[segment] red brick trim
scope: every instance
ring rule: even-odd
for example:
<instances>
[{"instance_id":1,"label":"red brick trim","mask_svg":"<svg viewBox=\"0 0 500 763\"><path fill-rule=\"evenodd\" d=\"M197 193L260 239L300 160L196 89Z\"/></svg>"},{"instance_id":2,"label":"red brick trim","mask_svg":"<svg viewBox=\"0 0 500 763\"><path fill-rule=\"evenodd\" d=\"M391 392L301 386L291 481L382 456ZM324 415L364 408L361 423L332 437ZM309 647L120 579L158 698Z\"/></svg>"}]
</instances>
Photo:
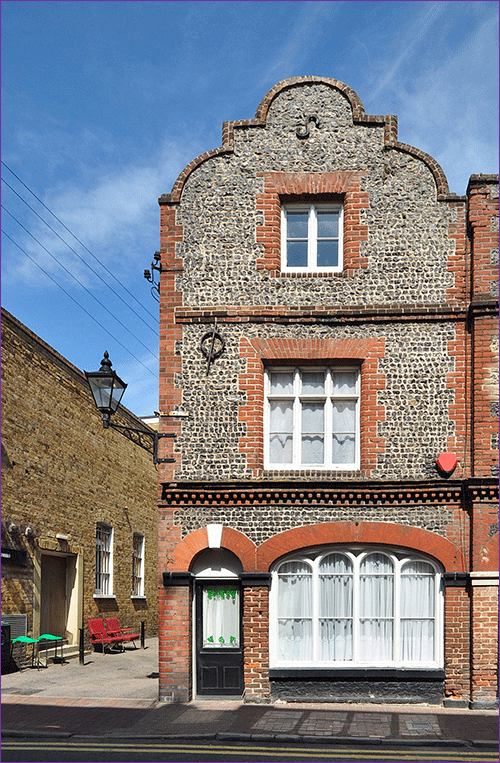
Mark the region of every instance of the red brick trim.
<instances>
[{"instance_id":1,"label":"red brick trim","mask_svg":"<svg viewBox=\"0 0 500 763\"><path fill-rule=\"evenodd\" d=\"M360 411L361 439L361 470L367 477L377 465L377 456L385 451L385 440L377 435L377 423L385 420L385 407L377 403L378 391L385 388L385 377L378 372L378 360L385 355L385 339L282 339L253 339L242 338L240 342L240 357L246 359L246 372L240 375L240 391L246 393L247 403L239 409L240 420L246 424L247 434L240 439L240 451L246 455L248 468L252 470L253 479L261 477L264 465L264 365L274 362L299 363L306 361L319 361L323 363L334 361L359 362L361 366L361 407Z\"/></svg>"},{"instance_id":2,"label":"red brick trim","mask_svg":"<svg viewBox=\"0 0 500 763\"><path fill-rule=\"evenodd\" d=\"M464 569L462 553L452 542L429 531L413 527L381 522L332 522L298 527L277 535L263 543L257 550L257 570L268 571L273 562L282 556L300 549L320 545L346 544L355 543L399 546L428 554L440 561L446 571L460 571Z\"/></svg>"},{"instance_id":3,"label":"red brick trim","mask_svg":"<svg viewBox=\"0 0 500 763\"><path fill-rule=\"evenodd\" d=\"M486 544L481 547L479 558L477 564L476 571L490 571L495 572L499 570L500 563L499 560L499 535L497 532Z\"/></svg>"},{"instance_id":4,"label":"red brick trim","mask_svg":"<svg viewBox=\"0 0 500 763\"><path fill-rule=\"evenodd\" d=\"M469 408L464 380L468 373L467 345L468 341L467 327L463 321L455 324L455 338L447 343L448 356L454 359L454 370L447 373L446 381L447 389L453 391L454 399L449 404L449 416L454 425L454 433L447 437L447 450L457 456L458 464L454 472L454 479L462 478L468 472L469 463L467 423L470 415Z\"/></svg>"},{"instance_id":5,"label":"red brick trim","mask_svg":"<svg viewBox=\"0 0 500 763\"><path fill-rule=\"evenodd\" d=\"M184 184L192 172L206 161L214 157L234 152L234 130L240 128L265 127L270 106L273 100L284 90L310 83L317 83L326 85L341 92L349 102L352 112L354 124L380 126L384 128L384 147L396 149L408 153L426 164L433 174L437 188L438 200L448 201L450 197L457 198L449 194L448 183L441 167L435 159L421 150L397 141L398 129L396 115L369 115L365 114L363 105L359 97L350 87L335 79L312 76L290 78L279 82L264 96L257 109L255 119L228 121L223 123L222 136L223 143L222 147L205 152L189 163L177 178L170 194L163 194L159 200L160 205L176 204L180 201Z\"/></svg>"},{"instance_id":6,"label":"red brick trim","mask_svg":"<svg viewBox=\"0 0 500 763\"><path fill-rule=\"evenodd\" d=\"M172 554L169 571L184 571L189 570L194 560L199 553L209 548L207 529L204 527L192 532L179 543ZM232 528L224 526L222 532L221 547L230 550L240 559L244 571L252 572L256 570L255 562L256 554L255 544L244 534Z\"/></svg>"},{"instance_id":7,"label":"red brick trim","mask_svg":"<svg viewBox=\"0 0 500 763\"><path fill-rule=\"evenodd\" d=\"M176 341L182 341L182 327L175 322L175 309L182 306L183 300L182 292L176 288L176 277L183 263L182 259L176 256L176 244L183 241L183 227L176 222L176 208L161 206L160 235L161 264L160 293L159 349L160 353L159 376L159 388L160 432L172 432L180 436L181 430L181 422L167 415L182 403L182 390L175 387L175 376L182 372L182 357L175 352ZM160 458L173 457L177 460L175 464L158 464L159 481L172 479L175 468L180 469L181 453L174 453L175 440L171 438L164 438L159 441L159 454Z\"/></svg>"},{"instance_id":8,"label":"red brick trim","mask_svg":"<svg viewBox=\"0 0 500 763\"><path fill-rule=\"evenodd\" d=\"M257 242L264 245L264 257L257 260L257 269L268 270L271 276L296 277L297 274L281 273L281 218L282 196L307 196L310 201L326 196L334 196L343 202L343 273L307 273L306 277L336 277L344 275L351 276L355 269L367 268L368 260L360 255L360 244L368 239L368 227L360 222L360 211L369 207L368 192L360 190L361 179L365 173L361 171L341 171L324 173L297 173L269 172L260 174L264 179L264 193L256 195L256 209L264 214L264 224L256 227Z\"/></svg>"},{"instance_id":9,"label":"red brick trim","mask_svg":"<svg viewBox=\"0 0 500 763\"><path fill-rule=\"evenodd\" d=\"M182 540L175 548L171 556L171 563L169 566L169 572L178 571L185 571L189 570L193 560L200 552L208 548L208 537L207 528L203 527L191 533Z\"/></svg>"}]
</instances>

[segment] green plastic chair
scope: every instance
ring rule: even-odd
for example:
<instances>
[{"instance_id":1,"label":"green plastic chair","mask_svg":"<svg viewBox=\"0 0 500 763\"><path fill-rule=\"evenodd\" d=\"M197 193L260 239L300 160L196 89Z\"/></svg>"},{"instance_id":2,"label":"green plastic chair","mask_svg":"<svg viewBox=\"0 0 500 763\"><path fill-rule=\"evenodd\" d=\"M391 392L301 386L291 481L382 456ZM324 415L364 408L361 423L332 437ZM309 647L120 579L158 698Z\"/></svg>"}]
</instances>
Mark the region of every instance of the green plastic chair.
<instances>
[{"instance_id":1,"label":"green plastic chair","mask_svg":"<svg viewBox=\"0 0 500 763\"><path fill-rule=\"evenodd\" d=\"M54 655L54 662L65 663L62 652L63 641L62 637L50 634L43 634L38 638L39 646L41 641L50 642L50 641L55 642L54 645L55 652ZM57 655L57 643L59 640L61 643L61 655L59 658ZM45 643L45 667L47 667L47 654L49 646Z\"/></svg>"},{"instance_id":2,"label":"green plastic chair","mask_svg":"<svg viewBox=\"0 0 500 763\"><path fill-rule=\"evenodd\" d=\"M17 643L32 644L32 650L31 667L35 667L35 646L38 642L38 639L34 639L30 637L24 636L18 636L12 640L12 649L14 644ZM37 656L36 663L37 669L39 669L40 665L38 657ZM12 655L12 650L11 651L11 657Z\"/></svg>"}]
</instances>

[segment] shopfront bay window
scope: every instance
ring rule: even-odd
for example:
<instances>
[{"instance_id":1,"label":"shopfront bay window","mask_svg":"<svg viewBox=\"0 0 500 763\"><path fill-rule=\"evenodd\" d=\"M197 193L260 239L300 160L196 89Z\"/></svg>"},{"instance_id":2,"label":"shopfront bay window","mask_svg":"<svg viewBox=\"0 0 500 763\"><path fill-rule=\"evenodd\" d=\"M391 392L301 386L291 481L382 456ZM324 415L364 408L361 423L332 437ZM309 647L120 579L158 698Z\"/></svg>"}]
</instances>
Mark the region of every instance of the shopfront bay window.
<instances>
[{"instance_id":1,"label":"shopfront bay window","mask_svg":"<svg viewBox=\"0 0 500 763\"><path fill-rule=\"evenodd\" d=\"M367 548L336 548L291 556L274 566L271 593L271 663L273 667L393 667L434 668L442 666L442 595L438 565L429 559L400 550Z\"/></svg>"}]
</instances>

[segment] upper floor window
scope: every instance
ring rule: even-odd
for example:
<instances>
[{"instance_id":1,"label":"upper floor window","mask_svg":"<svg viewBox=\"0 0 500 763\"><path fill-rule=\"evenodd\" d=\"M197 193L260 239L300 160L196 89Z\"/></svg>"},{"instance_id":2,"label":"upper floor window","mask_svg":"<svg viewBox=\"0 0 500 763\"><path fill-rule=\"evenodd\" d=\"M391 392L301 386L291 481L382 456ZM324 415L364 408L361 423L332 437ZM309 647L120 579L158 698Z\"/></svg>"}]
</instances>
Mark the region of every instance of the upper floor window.
<instances>
[{"instance_id":1,"label":"upper floor window","mask_svg":"<svg viewBox=\"0 0 500 763\"><path fill-rule=\"evenodd\" d=\"M282 207L281 245L282 253L282 272L338 272L342 270L342 206L338 204L287 204Z\"/></svg>"},{"instance_id":2,"label":"upper floor window","mask_svg":"<svg viewBox=\"0 0 500 763\"><path fill-rule=\"evenodd\" d=\"M133 554L132 585L132 597L144 596L144 536L139 533L134 533L133 540Z\"/></svg>"},{"instance_id":3,"label":"upper floor window","mask_svg":"<svg viewBox=\"0 0 500 763\"><path fill-rule=\"evenodd\" d=\"M112 527L103 523L98 523L96 527L96 566L95 595L113 595L112 576L112 553L113 531Z\"/></svg>"},{"instance_id":4,"label":"upper floor window","mask_svg":"<svg viewBox=\"0 0 500 763\"><path fill-rule=\"evenodd\" d=\"M292 667L336 666L439 667L442 661L442 595L439 571L434 562L406 551L369 548L325 549L291 556L277 564L273 573L271 593L271 661L273 666Z\"/></svg>"},{"instance_id":5,"label":"upper floor window","mask_svg":"<svg viewBox=\"0 0 500 763\"><path fill-rule=\"evenodd\" d=\"M269 368L266 373L265 462L267 468L278 469L314 468L351 470L359 468L359 384L359 367L335 367L331 368Z\"/></svg>"}]
</instances>

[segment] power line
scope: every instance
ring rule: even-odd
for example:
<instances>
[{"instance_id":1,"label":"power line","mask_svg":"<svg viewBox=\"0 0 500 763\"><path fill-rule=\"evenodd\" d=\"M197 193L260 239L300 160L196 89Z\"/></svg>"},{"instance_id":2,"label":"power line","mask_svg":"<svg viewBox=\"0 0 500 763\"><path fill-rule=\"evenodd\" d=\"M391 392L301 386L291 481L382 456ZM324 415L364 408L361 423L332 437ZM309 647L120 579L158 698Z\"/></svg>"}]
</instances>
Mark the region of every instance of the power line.
<instances>
[{"instance_id":1,"label":"power line","mask_svg":"<svg viewBox=\"0 0 500 763\"><path fill-rule=\"evenodd\" d=\"M158 356L156 355L136 336L99 300L56 258L42 243L38 241L34 235L30 233L26 227L2 204L1 207L44 251L62 267L64 271L84 289L89 296L93 299L110 315L137 341L158 361Z\"/></svg>"},{"instance_id":2,"label":"power line","mask_svg":"<svg viewBox=\"0 0 500 763\"><path fill-rule=\"evenodd\" d=\"M89 312L68 292L46 271L15 241L11 237L2 227L1 232L34 264L59 288L76 304L102 329L119 345L141 365L156 378L156 374L149 368L124 345L117 339Z\"/></svg>"},{"instance_id":3,"label":"power line","mask_svg":"<svg viewBox=\"0 0 500 763\"><path fill-rule=\"evenodd\" d=\"M152 331L158 336L157 330L153 328L127 303L85 260L85 259L78 254L41 216L34 208L30 206L15 189L3 178L1 178L2 182L37 216L51 231L58 238L77 256L79 260L85 264L89 268L93 274L97 276L106 287L110 289L115 296L119 299Z\"/></svg>"},{"instance_id":4,"label":"power line","mask_svg":"<svg viewBox=\"0 0 500 763\"><path fill-rule=\"evenodd\" d=\"M19 177L2 159L1 164L31 193L34 197L60 224L104 269L142 308L154 319L158 318L148 311L144 306L114 275L88 248L50 209Z\"/></svg>"}]
</instances>

